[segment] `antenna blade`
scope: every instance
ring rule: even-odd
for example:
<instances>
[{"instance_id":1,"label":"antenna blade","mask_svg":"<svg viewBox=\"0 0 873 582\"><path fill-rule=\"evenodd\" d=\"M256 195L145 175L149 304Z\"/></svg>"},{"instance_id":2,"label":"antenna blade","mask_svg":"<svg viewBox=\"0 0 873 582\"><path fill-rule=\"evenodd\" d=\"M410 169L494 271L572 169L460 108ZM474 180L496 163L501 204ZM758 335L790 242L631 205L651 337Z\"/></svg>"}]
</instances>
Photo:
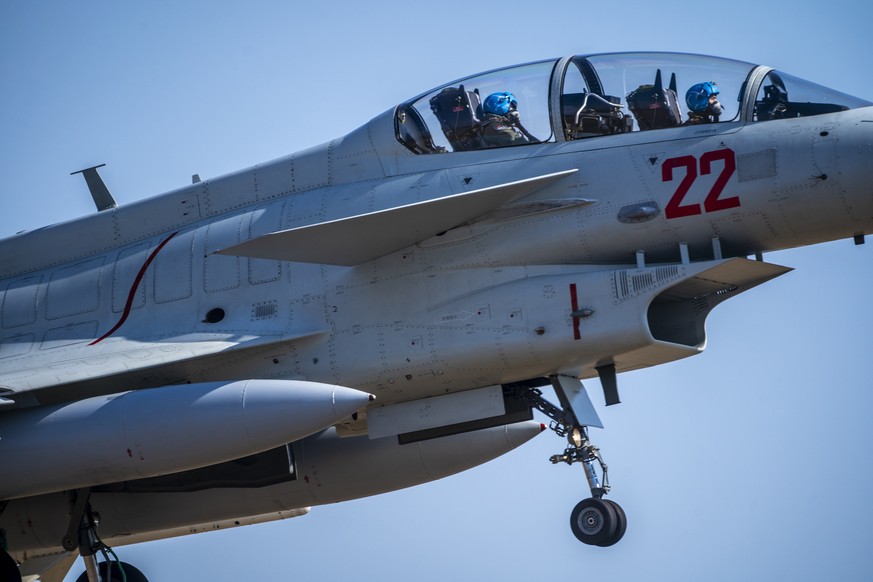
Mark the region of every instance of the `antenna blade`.
<instances>
[{"instance_id":1,"label":"antenna blade","mask_svg":"<svg viewBox=\"0 0 873 582\"><path fill-rule=\"evenodd\" d=\"M97 171L98 168L106 165L101 163L100 165L88 168L75 172L71 173L72 176L78 173L82 173L96 206L98 211L115 208L117 204Z\"/></svg>"}]
</instances>

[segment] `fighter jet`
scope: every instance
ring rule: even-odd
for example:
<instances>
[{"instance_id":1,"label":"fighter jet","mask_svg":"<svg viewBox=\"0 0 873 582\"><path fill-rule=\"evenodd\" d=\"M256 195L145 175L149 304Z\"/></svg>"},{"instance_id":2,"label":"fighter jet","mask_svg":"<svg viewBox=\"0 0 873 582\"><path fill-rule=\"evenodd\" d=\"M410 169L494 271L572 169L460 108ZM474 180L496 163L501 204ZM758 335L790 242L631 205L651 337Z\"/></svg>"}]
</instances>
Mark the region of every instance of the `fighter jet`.
<instances>
[{"instance_id":1,"label":"fighter jet","mask_svg":"<svg viewBox=\"0 0 873 582\"><path fill-rule=\"evenodd\" d=\"M590 495L570 511L571 533L588 546L613 546L627 531L626 513L610 498L607 467L588 429L603 426L582 380L599 377L606 405L619 404L618 374L700 354L706 346L705 320L717 304L791 270L762 260L767 252L850 237L860 244L873 227L873 104L764 66L717 57L667 53L618 53L555 58L469 76L401 102L342 138L225 176L200 180L151 199L119 207L94 167L83 171L98 212L0 241L0 576L61 580L79 554L85 559L82 581L147 579L134 566L115 560L114 546L304 515L314 506L369 496L443 478L500 456L544 431L535 411L565 443L550 460L555 464L582 464ZM550 385L558 402L543 395Z\"/></svg>"}]
</instances>

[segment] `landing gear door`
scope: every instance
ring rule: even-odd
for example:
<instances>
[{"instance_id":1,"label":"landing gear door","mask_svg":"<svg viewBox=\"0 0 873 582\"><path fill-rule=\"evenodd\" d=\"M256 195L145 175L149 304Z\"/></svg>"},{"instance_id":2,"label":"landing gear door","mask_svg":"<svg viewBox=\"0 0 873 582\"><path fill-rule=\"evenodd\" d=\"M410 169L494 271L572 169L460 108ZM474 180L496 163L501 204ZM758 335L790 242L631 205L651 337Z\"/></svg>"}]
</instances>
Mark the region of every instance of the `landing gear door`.
<instances>
[{"instance_id":1,"label":"landing gear door","mask_svg":"<svg viewBox=\"0 0 873 582\"><path fill-rule=\"evenodd\" d=\"M578 379L567 376L559 375L550 378L551 382L562 405L565 410L571 410L575 416L578 425L602 428L604 427L582 382Z\"/></svg>"}]
</instances>

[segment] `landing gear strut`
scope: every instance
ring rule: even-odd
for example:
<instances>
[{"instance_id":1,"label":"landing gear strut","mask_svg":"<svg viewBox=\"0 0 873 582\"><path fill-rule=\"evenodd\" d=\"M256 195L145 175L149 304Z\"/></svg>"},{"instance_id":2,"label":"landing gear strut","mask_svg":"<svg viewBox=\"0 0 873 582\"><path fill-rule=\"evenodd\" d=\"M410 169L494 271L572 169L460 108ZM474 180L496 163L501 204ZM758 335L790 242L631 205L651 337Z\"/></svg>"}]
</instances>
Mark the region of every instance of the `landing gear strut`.
<instances>
[{"instance_id":1,"label":"landing gear strut","mask_svg":"<svg viewBox=\"0 0 873 582\"><path fill-rule=\"evenodd\" d=\"M614 545L624 536L627 525L625 512L616 502L602 498L609 492L608 468L601 455L599 449L590 442L586 425L602 426L580 381L566 377L555 376L550 379L563 407L558 407L544 398L540 389L523 384L511 385L515 397L523 399L531 406L544 413L551 419L550 428L559 436L567 438L568 445L562 454L553 455L550 460L553 464L564 463L570 465L578 462L583 465L591 496L577 504L571 513L570 520L571 529L578 540L586 544L604 547ZM574 392L576 397L575 402L581 414L577 416L571 401Z\"/></svg>"},{"instance_id":2,"label":"landing gear strut","mask_svg":"<svg viewBox=\"0 0 873 582\"><path fill-rule=\"evenodd\" d=\"M129 564L119 561L112 550L102 542L97 534L99 523L99 514L93 511L89 502L90 494L89 489L81 489L70 492L71 520L66 534L62 539L62 546L69 551L78 550L85 564L86 571L80 575L76 582L148 582L145 576L138 570ZM98 564L96 556L98 551L104 555L104 561Z\"/></svg>"}]
</instances>

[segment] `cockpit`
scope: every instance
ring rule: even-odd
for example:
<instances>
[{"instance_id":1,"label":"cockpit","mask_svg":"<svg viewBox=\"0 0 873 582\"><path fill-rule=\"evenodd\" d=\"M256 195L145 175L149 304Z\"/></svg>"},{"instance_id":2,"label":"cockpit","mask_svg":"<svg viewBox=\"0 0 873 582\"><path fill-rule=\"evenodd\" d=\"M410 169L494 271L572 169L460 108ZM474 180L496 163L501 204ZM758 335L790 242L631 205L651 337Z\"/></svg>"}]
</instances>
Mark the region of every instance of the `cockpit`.
<instances>
[{"instance_id":1,"label":"cockpit","mask_svg":"<svg viewBox=\"0 0 873 582\"><path fill-rule=\"evenodd\" d=\"M399 105L395 112L396 138L413 153L424 154L472 151L492 148L596 138L633 132L653 131L708 124L738 124L823 114L872 105L869 102L766 67L718 57L671 53L614 53L547 60L492 71L455 81ZM499 95L509 95L503 108L491 106Z\"/></svg>"}]
</instances>

